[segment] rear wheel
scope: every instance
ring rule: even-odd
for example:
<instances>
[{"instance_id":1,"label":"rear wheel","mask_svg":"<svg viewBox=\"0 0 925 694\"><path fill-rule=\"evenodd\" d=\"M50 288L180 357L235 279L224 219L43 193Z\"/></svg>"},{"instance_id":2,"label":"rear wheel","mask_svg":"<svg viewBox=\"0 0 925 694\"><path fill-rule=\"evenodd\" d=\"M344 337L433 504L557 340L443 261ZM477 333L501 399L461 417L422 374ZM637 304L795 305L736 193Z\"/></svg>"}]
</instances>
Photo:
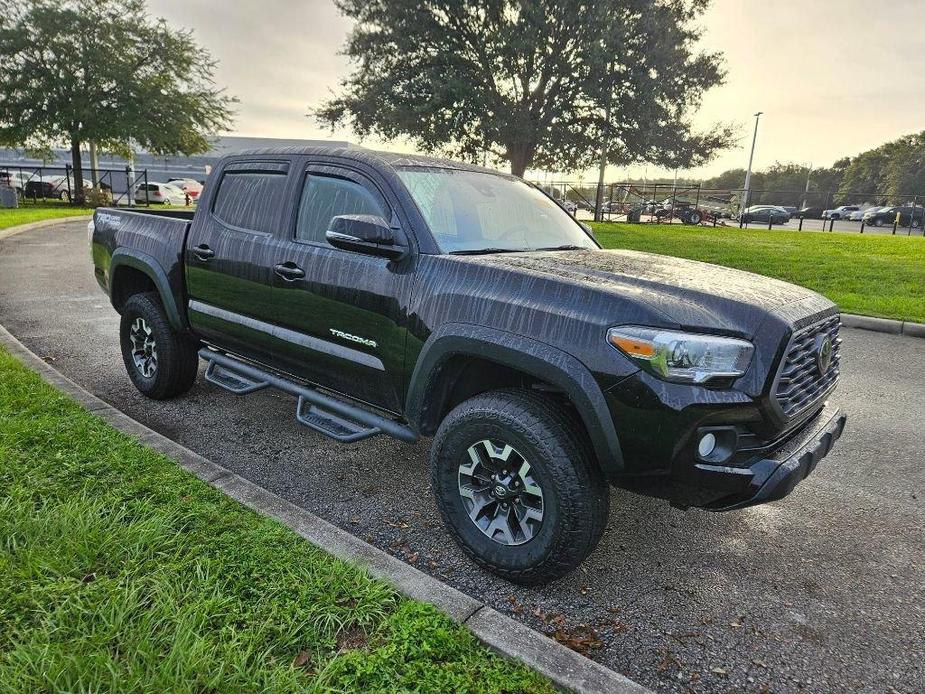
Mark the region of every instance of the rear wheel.
<instances>
[{"instance_id":1,"label":"rear wheel","mask_svg":"<svg viewBox=\"0 0 925 694\"><path fill-rule=\"evenodd\" d=\"M479 565L509 580L524 584L546 583L575 569L597 545L606 523L609 507L609 490L577 420L562 403L547 396L523 390L500 390L468 399L447 415L437 432L431 452L431 474L439 508L451 533L466 553Z\"/></svg>"},{"instance_id":2,"label":"rear wheel","mask_svg":"<svg viewBox=\"0 0 925 694\"><path fill-rule=\"evenodd\" d=\"M703 219L701 215L698 211L694 211L689 214L688 223L694 225L699 225Z\"/></svg>"},{"instance_id":3,"label":"rear wheel","mask_svg":"<svg viewBox=\"0 0 925 694\"><path fill-rule=\"evenodd\" d=\"M198 344L192 338L178 333L171 327L157 293L142 293L131 296L124 305L120 325L120 341L124 364L131 381L141 393L153 399L170 399L186 392L193 386L198 370Z\"/></svg>"}]
</instances>

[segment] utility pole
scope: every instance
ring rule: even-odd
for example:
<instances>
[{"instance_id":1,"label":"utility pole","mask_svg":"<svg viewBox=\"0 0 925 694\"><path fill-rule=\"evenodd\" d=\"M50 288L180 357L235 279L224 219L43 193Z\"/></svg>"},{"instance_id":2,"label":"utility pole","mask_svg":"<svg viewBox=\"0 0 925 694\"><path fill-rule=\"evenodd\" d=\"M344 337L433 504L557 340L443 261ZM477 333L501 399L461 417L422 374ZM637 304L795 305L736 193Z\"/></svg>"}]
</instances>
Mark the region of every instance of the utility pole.
<instances>
[{"instance_id":1,"label":"utility pole","mask_svg":"<svg viewBox=\"0 0 925 694\"><path fill-rule=\"evenodd\" d=\"M756 143L759 119L763 112L758 112L755 114L755 125L748 166L744 187L742 204L740 212L744 212L747 209L750 195L750 186L754 153Z\"/></svg>"},{"instance_id":2,"label":"utility pole","mask_svg":"<svg viewBox=\"0 0 925 694\"><path fill-rule=\"evenodd\" d=\"M98 171L99 167L97 145L96 140L90 140L89 145L89 154L91 173L92 187L97 188L99 184L99 178Z\"/></svg>"},{"instance_id":3,"label":"utility pole","mask_svg":"<svg viewBox=\"0 0 925 694\"><path fill-rule=\"evenodd\" d=\"M812 170L812 163L808 161L807 168L807 172L806 181L802 203L800 209L803 209L807 207L808 195L810 187L810 181Z\"/></svg>"},{"instance_id":4,"label":"utility pole","mask_svg":"<svg viewBox=\"0 0 925 694\"><path fill-rule=\"evenodd\" d=\"M605 108L605 124L601 149L599 168L598 182L596 194L594 217L594 221L599 222L603 221L603 211L602 211L604 192L604 181L607 164L607 156L610 136L613 89L612 84L608 93L608 98ZM609 64L607 70L607 76L610 80L613 70L613 65Z\"/></svg>"}]
</instances>

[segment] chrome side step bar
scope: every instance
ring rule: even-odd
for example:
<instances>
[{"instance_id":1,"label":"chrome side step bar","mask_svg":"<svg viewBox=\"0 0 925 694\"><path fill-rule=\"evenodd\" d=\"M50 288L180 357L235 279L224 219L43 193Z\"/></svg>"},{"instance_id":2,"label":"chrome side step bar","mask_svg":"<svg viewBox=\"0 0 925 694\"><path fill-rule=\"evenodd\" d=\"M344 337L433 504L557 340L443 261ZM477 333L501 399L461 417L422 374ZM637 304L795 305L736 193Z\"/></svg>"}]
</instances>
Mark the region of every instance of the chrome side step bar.
<instances>
[{"instance_id":1,"label":"chrome side step bar","mask_svg":"<svg viewBox=\"0 0 925 694\"><path fill-rule=\"evenodd\" d=\"M296 418L299 423L343 443L358 441L382 433L407 442L416 442L419 436L408 426L358 406L345 402L321 392L317 389L299 384L223 353L204 348L199 351L199 357L208 363L205 375L207 381L237 395L245 395L271 386L298 397Z\"/></svg>"}]
</instances>

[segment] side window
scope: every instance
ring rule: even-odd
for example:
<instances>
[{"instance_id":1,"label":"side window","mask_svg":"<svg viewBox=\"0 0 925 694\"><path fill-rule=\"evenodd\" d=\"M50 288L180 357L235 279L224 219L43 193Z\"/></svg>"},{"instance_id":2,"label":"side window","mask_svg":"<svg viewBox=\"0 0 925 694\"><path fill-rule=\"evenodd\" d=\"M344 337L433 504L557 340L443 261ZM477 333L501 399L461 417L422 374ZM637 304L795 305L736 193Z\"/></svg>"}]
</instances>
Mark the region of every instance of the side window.
<instances>
[{"instance_id":1,"label":"side window","mask_svg":"<svg viewBox=\"0 0 925 694\"><path fill-rule=\"evenodd\" d=\"M279 209L283 202L287 177L284 173L258 172L234 172L228 171L222 176L213 207L213 214L224 223L236 227L254 231L272 233Z\"/></svg>"},{"instance_id":2,"label":"side window","mask_svg":"<svg viewBox=\"0 0 925 694\"><path fill-rule=\"evenodd\" d=\"M307 177L303 190L299 208L295 235L298 240L314 242L325 242L325 233L329 228L331 220L335 216L355 214L378 215L389 220L390 214L382 201L365 187L355 182L345 179L315 174L311 174Z\"/></svg>"}]
</instances>

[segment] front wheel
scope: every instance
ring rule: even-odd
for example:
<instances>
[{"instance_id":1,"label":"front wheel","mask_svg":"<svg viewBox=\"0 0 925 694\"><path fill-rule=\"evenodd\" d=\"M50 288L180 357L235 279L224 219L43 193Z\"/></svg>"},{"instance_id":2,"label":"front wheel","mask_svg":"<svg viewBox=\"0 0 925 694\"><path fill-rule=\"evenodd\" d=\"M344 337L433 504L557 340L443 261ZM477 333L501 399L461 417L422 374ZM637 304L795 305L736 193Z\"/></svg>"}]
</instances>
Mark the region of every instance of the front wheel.
<instances>
[{"instance_id":1,"label":"front wheel","mask_svg":"<svg viewBox=\"0 0 925 694\"><path fill-rule=\"evenodd\" d=\"M124 364L130 378L138 390L147 397L160 400L175 397L188 391L194 383L198 369L198 345L192 338L178 333L171 327L157 293L143 293L131 296L123 307L120 325L120 341Z\"/></svg>"},{"instance_id":2,"label":"front wheel","mask_svg":"<svg viewBox=\"0 0 925 694\"><path fill-rule=\"evenodd\" d=\"M698 225L702 222L702 217L700 213L695 211L696 212L691 212L688 218L688 224L694 225Z\"/></svg>"},{"instance_id":3,"label":"front wheel","mask_svg":"<svg viewBox=\"0 0 925 694\"><path fill-rule=\"evenodd\" d=\"M605 526L609 509L609 488L581 431L581 424L564 403L542 394L515 389L490 392L465 401L447 415L436 434L431 453L431 476L439 507L447 527L463 550L479 565L511 581L527 585L543 583L559 578L576 568L597 546Z\"/></svg>"}]
</instances>

